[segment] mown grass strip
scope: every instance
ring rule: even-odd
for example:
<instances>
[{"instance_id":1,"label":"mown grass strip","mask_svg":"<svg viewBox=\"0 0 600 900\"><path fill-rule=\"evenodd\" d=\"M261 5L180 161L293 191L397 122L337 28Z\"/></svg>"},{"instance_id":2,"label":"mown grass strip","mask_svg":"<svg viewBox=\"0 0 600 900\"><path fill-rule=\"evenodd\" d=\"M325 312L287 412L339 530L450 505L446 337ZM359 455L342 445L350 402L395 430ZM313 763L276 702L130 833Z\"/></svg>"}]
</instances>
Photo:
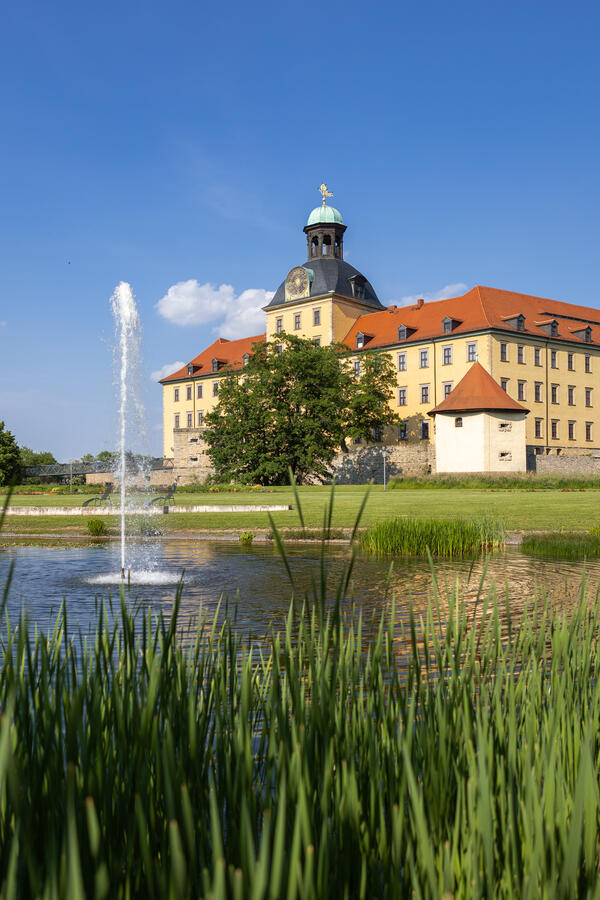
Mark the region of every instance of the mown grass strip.
<instances>
[{"instance_id":1,"label":"mown grass strip","mask_svg":"<svg viewBox=\"0 0 600 900\"><path fill-rule=\"evenodd\" d=\"M485 550L498 549L504 542L504 533L502 527L493 519L470 520L456 519L451 520L433 519L396 518L378 523L361 536L362 547L367 552L379 555L408 556L426 556L428 550L435 557L459 557L477 554Z\"/></svg>"}]
</instances>

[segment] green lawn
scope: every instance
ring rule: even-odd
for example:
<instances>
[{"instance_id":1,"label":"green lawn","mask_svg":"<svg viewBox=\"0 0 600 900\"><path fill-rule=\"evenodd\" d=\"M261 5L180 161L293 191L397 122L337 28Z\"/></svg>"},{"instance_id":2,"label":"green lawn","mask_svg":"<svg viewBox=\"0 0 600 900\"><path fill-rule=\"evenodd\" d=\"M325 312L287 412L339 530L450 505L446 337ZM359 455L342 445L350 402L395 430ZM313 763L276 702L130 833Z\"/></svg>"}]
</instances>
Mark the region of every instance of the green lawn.
<instances>
[{"instance_id":1,"label":"green lawn","mask_svg":"<svg viewBox=\"0 0 600 900\"><path fill-rule=\"evenodd\" d=\"M436 517L442 518L496 516L510 530L585 530L600 524L600 491L545 491L541 492L473 490L469 489L439 490L383 491L382 486L373 486L370 491L362 523L366 525L397 516ZM299 520L293 493L290 488L276 488L260 493L179 494L168 515L155 517L156 526L166 533L188 530L269 529L268 513L185 513L185 507L190 505L267 504L292 504L295 509L272 514L280 528L297 528ZM61 517L48 515L43 517L7 517L4 529L8 531L42 533L46 531L86 531L85 519L77 517ZM333 525L337 527L351 527L367 488L362 486L339 486L335 492ZM304 487L299 489L306 525L320 527L331 489L327 487ZM84 496L19 496L12 497L11 503L34 505L81 505ZM116 506L115 515L106 518L111 526L118 527Z\"/></svg>"}]
</instances>

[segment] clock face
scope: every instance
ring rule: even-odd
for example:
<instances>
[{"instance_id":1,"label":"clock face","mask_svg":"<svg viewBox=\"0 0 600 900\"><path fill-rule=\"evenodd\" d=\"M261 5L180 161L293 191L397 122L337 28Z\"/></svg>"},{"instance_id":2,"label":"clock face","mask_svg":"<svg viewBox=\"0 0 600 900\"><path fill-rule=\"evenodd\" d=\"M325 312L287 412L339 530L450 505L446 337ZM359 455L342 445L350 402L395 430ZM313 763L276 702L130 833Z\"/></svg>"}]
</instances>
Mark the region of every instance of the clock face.
<instances>
[{"instance_id":1,"label":"clock face","mask_svg":"<svg viewBox=\"0 0 600 900\"><path fill-rule=\"evenodd\" d=\"M309 279L307 271L301 266L292 269L288 274L286 281L286 299L288 300L301 298L307 296L309 292Z\"/></svg>"}]
</instances>

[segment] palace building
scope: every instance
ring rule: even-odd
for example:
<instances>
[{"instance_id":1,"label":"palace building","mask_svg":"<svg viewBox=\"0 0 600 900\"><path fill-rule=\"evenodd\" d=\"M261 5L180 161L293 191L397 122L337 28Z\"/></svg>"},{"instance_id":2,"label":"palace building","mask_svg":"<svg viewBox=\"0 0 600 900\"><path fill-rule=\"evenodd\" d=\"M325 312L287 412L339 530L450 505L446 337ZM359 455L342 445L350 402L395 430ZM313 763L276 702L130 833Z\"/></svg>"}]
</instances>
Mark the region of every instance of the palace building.
<instances>
[{"instance_id":1,"label":"palace building","mask_svg":"<svg viewBox=\"0 0 600 900\"><path fill-rule=\"evenodd\" d=\"M595 410L600 403L600 310L478 285L459 297L401 307L382 305L369 279L343 259L344 224L341 213L325 201L331 195L322 184L322 204L312 211L303 230L306 237L306 261L292 267L265 309L265 334L229 341L221 337L181 369L162 380L164 453L183 479L207 475L209 469L203 441L204 417L218 402L219 383L225 371L242 370L254 344L262 340L277 341L277 333L286 332L327 344L338 342L347 345L355 373L360 374L361 356L367 350L390 354L397 372L397 384L391 403L403 420L399 427L390 428L368 445L353 446L350 457L339 454L339 480L366 480L380 463L382 444L388 454L391 472L458 471L512 472L533 469L548 457L591 457L600 456L600 421Z\"/></svg>"}]
</instances>

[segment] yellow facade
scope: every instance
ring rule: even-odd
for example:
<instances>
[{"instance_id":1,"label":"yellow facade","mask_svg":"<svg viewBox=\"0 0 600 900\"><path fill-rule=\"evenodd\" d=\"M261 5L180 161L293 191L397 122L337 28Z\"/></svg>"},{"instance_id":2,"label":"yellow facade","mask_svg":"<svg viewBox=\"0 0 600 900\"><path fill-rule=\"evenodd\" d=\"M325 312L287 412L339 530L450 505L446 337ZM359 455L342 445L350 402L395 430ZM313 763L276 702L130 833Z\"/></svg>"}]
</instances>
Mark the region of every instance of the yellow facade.
<instances>
[{"instance_id":1,"label":"yellow facade","mask_svg":"<svg viewBox=\"0 0 600 900\"><path fill-rule=\"evenodd\" d=\"M198 428L203 424L199 416L202 412L202 418L215 407L218 401L218 395L214 393L214 385L218 385L222 375L212 374L178 382L173 382L163 385L163 456L168 459L173 458L174 450L173 432L175 428Z\"/></svg>"},{"instance_id":2,"label":"yellow facade","mask_svg":"<svg viewBox=\"0 0 600 900\"><path fill-rule=\"evenodd\" d=\"M332 295L290 301L283 306L279 306L272 309L266 308L266 332L268 341L276 341L278 332L283 332L307 339L316 340L323 346L342 342L352 326L360 316L373 310L359 303Z\"/></svg>"}]
</instances>

